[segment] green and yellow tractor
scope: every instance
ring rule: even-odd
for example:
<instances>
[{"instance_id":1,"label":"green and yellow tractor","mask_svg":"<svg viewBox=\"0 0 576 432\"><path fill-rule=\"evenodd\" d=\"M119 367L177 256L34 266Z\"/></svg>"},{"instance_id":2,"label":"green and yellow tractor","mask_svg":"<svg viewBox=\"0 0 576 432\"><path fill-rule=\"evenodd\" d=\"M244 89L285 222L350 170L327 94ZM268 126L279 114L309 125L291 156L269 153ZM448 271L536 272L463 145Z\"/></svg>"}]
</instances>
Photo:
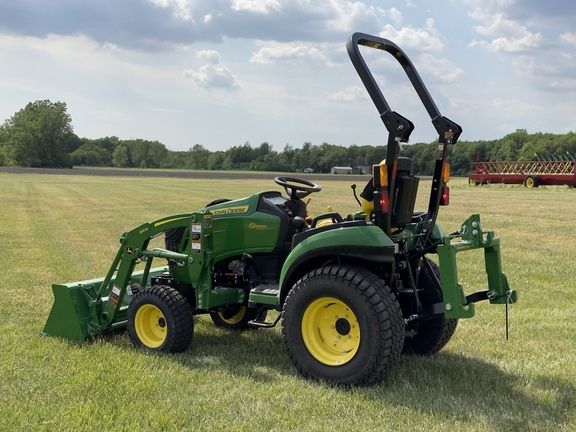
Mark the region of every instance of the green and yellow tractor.
<instances>
[{"instance_id":1,"label":"green and yellow tractor","mask_svg":"<svg viewBox=\"0 0 576 432\"><path fill-rule=\"evenodd\" d=\"M281 176L274 179L286 192L266 191L236 200L217 200L196 211L168 216L140 226L120 236L120 247L105 277L53 286L55 300L43 333L79 341L125 327L133 345L152 351L178 353L187 350L193 338L195 314L209 314L216 325L234 329L273 327L281 321L282 339L295 368L305 377L343 385L369 385L381 381L403 353L434 355L451 339L459 318L473 317L477 300L504 305L517 301L516 291L511 290L501 268L500 241L491 231L483 231L478 214L470 216L457 232L446 235L437 222L439 206L448 203L449 166L446 162L447 149L457 142L461 127L441 115L408 57L398 46L388 40L356 32L346 44L350 58L375 105L388 132L386 160L373 166L372 176L360 194L358 211L345 217L333 211L310 218L305 197L322 189L308 180ZM428 210L414 211L419 179L412 171L411 160L399 156L401 143L407 142L414 124L389 108L361 54L360 46L386 51L400 63L427 110L439 135ZM487 290L466 295L458 279L456 253L474 249L484 249ZM159 247L148 247L157 236L165 237Z\"/></svg>"}]
</instances>

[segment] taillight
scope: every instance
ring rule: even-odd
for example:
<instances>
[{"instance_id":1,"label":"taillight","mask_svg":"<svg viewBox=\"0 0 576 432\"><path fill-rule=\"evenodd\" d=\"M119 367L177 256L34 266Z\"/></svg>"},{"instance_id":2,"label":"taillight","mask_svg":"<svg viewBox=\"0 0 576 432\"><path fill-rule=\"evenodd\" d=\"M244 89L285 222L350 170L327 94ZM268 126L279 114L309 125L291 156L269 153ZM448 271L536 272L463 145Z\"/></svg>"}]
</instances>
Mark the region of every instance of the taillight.
<instances>
[{"instance_id":1,"label":"taillight","mask_svg":"<svg viewBox=\"0 0 576 432\"><path fill-rule=\"evenodd\" d=\"M375 193L375 201L379 203L378 210L382 213L388 213L389 211L389 195L387 190L386 190L379 192Z\"/></svg>"},{"instance_id":2,"label":"taillight","mask_svg":"<svg viewBox=\"0 0 576 432\"><path fill-rule=\"evenodd\" d=\"M449 188L448 186L444 186L442 189L442 194L441 198L440 205L445 206L449 205Z\"/></svg>"}]
</instances>

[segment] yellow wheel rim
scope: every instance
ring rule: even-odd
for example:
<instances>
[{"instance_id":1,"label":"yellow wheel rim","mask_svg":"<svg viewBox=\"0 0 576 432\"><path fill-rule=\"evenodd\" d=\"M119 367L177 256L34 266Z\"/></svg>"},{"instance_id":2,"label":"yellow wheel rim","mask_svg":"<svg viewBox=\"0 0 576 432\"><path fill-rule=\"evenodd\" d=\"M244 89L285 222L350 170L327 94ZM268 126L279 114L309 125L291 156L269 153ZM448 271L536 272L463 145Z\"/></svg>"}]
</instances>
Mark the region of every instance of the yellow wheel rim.
<instances>
[{"instance_id":1,"label":"yellow wheel rim","mask_svg":"<svg viewBox=\"0 0 576 432\"><path fill-rule=\"evenodd\" d=\"M526 187L530 188L534 187L534 179L530 177L526 179Z\"/></svg>"},{"instance_id":2,"label":"yellow wheel rim","mask_svg":"<svg viewBox=\"0 0 576 432\"><path fill-rule=\"evenodd\" d=\"M141 342L146 346L150 348L158 348L163 344L167 336L167 327L165 317L159 308L151 304L145 304L139 308L135 315L134 324L136 333Z\"/></svg>"},{"instance_id":3,"label":"yellow wheel rim","mask_svg":"<svg viewBox=\"0 0 576 432\"><path fill-rule=\"evenodd\" d=\"M315 300L308 306L303 315L301 329L304 342L311 355L321 363L332 366L344 365L354 357L360 345L360 328L356 316L348 306L340 300L332 297L323 297Z\"/></svg>"},{"instance_id":4,"label":"yellow wheel rim","mask_svg":"<svg viewBox=\"0 0 576 432\"><path fill-rule=\"evenodd\" d=\"M246 306L240 306L236 314L235 315L226 317L224 313L221 311L218 312L218 315L222 321L223 321L227 324L231 325L238 324L244 317L246 313Z\"/></svg>"}]
</instances>

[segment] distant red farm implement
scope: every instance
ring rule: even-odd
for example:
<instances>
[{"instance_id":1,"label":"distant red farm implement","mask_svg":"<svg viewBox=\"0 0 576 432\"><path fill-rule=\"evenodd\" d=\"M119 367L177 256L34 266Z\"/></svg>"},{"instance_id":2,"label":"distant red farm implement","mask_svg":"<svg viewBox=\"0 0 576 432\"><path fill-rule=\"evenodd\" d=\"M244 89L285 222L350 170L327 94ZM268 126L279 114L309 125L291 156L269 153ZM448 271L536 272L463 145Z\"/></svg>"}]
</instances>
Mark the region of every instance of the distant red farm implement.
<instances>
[{"instance_id":1,"label":"distant red farm implement","mask_svg":"<svg viewBox=\"0 0 576 432\"><path fill-rule=\"evenodd\" d=\"M477 155L477 161L471 163L471 173L469 176L469 185L477 185L494 183L511 184L522 184L526 187L531 188L535 188L542 185L546 186L551 185L567 185L571 187L576 186L576 162L573 158L562 160L557 156L550 160L526 161L490 162L482 162Z\"/></svg>"}]
</instances>

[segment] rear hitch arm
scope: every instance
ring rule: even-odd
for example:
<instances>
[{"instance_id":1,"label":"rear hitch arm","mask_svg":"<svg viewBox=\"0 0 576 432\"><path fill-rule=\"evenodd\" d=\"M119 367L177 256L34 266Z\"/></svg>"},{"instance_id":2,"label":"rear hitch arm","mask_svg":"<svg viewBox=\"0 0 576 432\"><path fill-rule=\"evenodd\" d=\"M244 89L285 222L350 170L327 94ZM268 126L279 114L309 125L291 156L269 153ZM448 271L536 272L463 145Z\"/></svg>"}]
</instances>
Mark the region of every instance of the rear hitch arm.
<instances>
[{"instance_id":1,"label":"rear hitch arm","mask_svg":"<svg viewBox=\"0 0 576 432\"><path fill-rule=\"evenodd\" d=\"M517 302L517 291L511 290L506 277L502 272L500 248L500 239L494 236L493 231L482 231L479 215L474 214L464 222L458 234L445 236L443 241L437 248L440 265L442 287L445 307L444 313L447 318L469 318L475 315L475 302L482 300L489 300L491 304L509 304ZM456 259L456 253L474 249L484 249L485 264L488 286L488 290L466 295L458 279ZM452 242L459 237L460 241Z\"/></svg>"}]
</instances>

